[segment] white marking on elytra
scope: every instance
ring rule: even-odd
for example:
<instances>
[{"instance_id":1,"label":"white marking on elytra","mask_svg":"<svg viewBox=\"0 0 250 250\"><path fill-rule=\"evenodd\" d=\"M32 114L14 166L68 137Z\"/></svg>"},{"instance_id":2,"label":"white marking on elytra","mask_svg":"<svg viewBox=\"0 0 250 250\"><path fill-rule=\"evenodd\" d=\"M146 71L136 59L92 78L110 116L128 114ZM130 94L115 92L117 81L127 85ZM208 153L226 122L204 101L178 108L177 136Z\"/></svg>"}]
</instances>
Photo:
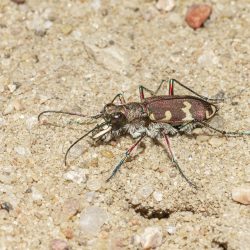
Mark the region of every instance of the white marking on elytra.
<instances>
[{"instance_id":1,"label":"white marking on elytra","mask_svg":"<svg viewBox=\"0 0 250 250\"><path fill-rule=\"evenodd\" d=\"M183 107L182 110L186 115L186 117L181 120L185 121L189 121L194 119L193 118L192 115L190 111L191 107L191 104L189 102L185 101L183 104L185 105L184 109Z\"/></svg>"},{"instance_id":2,"label":"white marking on elytra","mask_svg":"<svg viewBox=\"0 0 250 250\"><path fill-rule=\"evenodd\" d=\"M172 115L170 111L167 111L166 110L164 119L163 118L162 121L165 120L163 121L169 121L172 117Z\"/></svg>"},{"instance_id":3,"label":"white marking on elytra","mask_svg":"<svg viewBox=\"0 0 250 250\"><path fill-rule=\"evenodd\" d=\"M209 114L209 110L208 112L207 109L205 113L206 119L208 119L214 116L214 115L216 111L216 107L212 105L211 104L212 112L213 113Z\"/></svg>"},{"instance_id":4,"label":"white marking on elytra","mask_svg":"<svg viewBox=\"0 0 250 250\"><path fill-rule=\"evenodd\" d=\"M165 114L164 118L160 119L157 120L158 121L163 121L161 122L168 121L172 118L172 115L170 111L166 111ZM149 116L150 119L154 121L156 120L156 119L154 115L154 113L151 113Z\"/></svg>"}]
</instances>

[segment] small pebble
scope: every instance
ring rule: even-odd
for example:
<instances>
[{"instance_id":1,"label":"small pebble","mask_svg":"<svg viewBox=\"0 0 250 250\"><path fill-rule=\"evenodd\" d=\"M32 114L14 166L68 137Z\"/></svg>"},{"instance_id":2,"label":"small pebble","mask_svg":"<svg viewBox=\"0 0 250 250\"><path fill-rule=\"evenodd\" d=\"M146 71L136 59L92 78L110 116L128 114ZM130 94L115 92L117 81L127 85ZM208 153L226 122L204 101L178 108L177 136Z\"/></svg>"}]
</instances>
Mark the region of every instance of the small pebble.
<instances>
[{"instance_id":1,"label":"small pebble","mask_svg":"<svg viewBox=\"0 0 250 250\"><path fill-rule=\"evenodd\" d=\"M168 12L172 10L173 10L173 9L175 6L175 0L158 0L156 4L156 8L161 11L165 11Z\"/></svg>"},{"instance_id":2,"label":"small pebble","mask_svg":"<svg viewBox=\"0 0 250 250\"><path fill-rule=\"evenodd\" d=\"M94 191L90 191L92 192L88 192L84 195L84 199L85 198L87 202L91 203L94 199L96 194Z\"/></svg>"},{"instance_id":3,"label":"small pebble","mask_svg":"<svg viewBox=\"0 0 250 250\"><path fill-rule=\"evenodd\" d=\"M3 111L3 115L7 115L13 112L14 110L14 108L13 103L9 103L5 108Z\"/></svg>"},{"instance_id":4,"label":"small pebble","mask_svg":"<svg viewBox=\"0 0 250 250\"><path fill-rule=\"evenodd\" d=\"M70 248L67 242L63 240L57 239L55 239L51 241L50 245L50 249L53 250L70 250Z\"/></svg>"},{"instance_id":5,"label":"small pebble","mask_svg":"<svg viewBox=\"0 0 250 250\"><path fill-rule=\"evenodd\" d=\"M67 180L70 181L74 182L78 184L85 183L87 179L86 178L85 171L82 169L75 169L77 170L72 171L74 170L69 171L66 173L65 173L63 177Z\"/></svg>"},{"instance_id":6,"label":"small pebble","mask_svg":"<svg viewBox=\"0 0 250 250\"><path fill-rule=\"evenodd\" d=\"M7 210L5 211L10 212L10 210L13 210L13 206L8 202L2 202L4 203L0 203L0 209Z\"/></svg>"},{"instance_id":7,"label":"small pebble","mask_svg":"<svg viewBox=\"0 0 250 250\"><path fill-rule=\"evenodd\" d=\"M43 197L42 193L35 188L32 188L32 197L33 201L40 201L44 198Z\"/></svg>"},{"instance_id":8,"label":"small pebble","mask_svg":"<svg viewBox=\"0 0 250 250\"><path fill-rule=\"evenodd\" d=\"M102 182L100 178L93 178L95 179L90 179L87 181L87 185L88 189L92 191L96 191L100 189L102 186Z\"/></svg>"},{"instance_id":9,"label":"small pebble","mask_svg":"<svg viewBox=\"0 0 250 250\"><path fill-rule=\"evenodd\" d=\"M243 187L238 187L233 189L232 192L232 198L233 200L238 202L242 204L249 205L250 205L250 186L241 186Z\"/></svg>"},{"instance_id":10,"label":"small pebble","mask_svg":"<svg viewBox=\"0 0 250 250\"><path fill-rule=\"evenodd\" d=\"M133 196L131 202L132 204L136 206L136 205L140 204L140 200L137 196Z\"/></svg>"},{"instance_id":11,"label":"small pebble","mask_svg":"<svg viewBox=\"0 0 250 250\"><path fill-rule=\"evenodd\" d=\"M74 233L72 228L67 227L67 228L62 229L62 231L64 235L67 239L72 239L74 237Z\"/></svg>"},{"instance_id":12,"label":"small pebble","mask_svg":"<svg viewBox=\"0 0 250 250\"><path fill-rule=\"evenodd\" d=\"M8 88L12 94L17 88L17 85L15 84L10 84L9 83Z\"/></svg>"},{"instance_id":13,"label":"small pebble","mask_svg":"<svg viewBox=\"0 0 250 250\"><path fill-rule=\"evenodd\" d=\"M159 227L149 227L145 228L144 232L141 236L141 244L143 249L149 249L153 248L160 247L162 243L162 229Z\"/></svg>"},{"instance_id":14,"label":"small pebble","mask_svg":"<svg viewBox=\"0 0 250 250\"><path fill-rule=\"evenodd\" d=\"M21 101L22 100L14 100L12 104L14 108L16 111L20 111L24 110L24 107Z\"/></svg>"},{"instance_id":15,"label":"small pebble","mask_svg":"<svg viewBox=\"0 0 250 250\"><path fill-rule=\"evenodd\" d=\"M176 227L171 225L167 226L166 230L170 235L175 234L176 230Z\"/></svg>"},{"instance_id":16,"label":"small pebble","mask_svg":"<svg viewBox=\"0 0 250 250\"><path fill-rule=\"evenodd\" d=\"M156 9L151 6L150 8L146 10L143 14L143 18L147 21L151 21L158 13Z\"/></svg>"},{"instance_id":17,"label":"small pebble","mask_svg":"<svg viewBox=\"0 0 250 250\"><path fill-rule=\"evenodd\" d=\"M152 186L148 185L146 186L141 187L138 191L138 193L142 198L146 199L153 193L153 189Z\"/></svg>"},{"instance_id":18,"label":"small pebble","mask_svg":"<svg viewBox=\"0 0 250 250\"><path fill-rule=\"evenodd\" d=\"M77 214L80 208L80 205L79 200L71 198L72 199L67 199L64 203L62 207L62 211L61 216L63 219L65 221L70 219Z\"/></svg>"},{"instance_id":19,"label":"small pebble","mask_svg":"<svg viewBox=\"0 0 250 250\"><path fill-rule=\"evenodd\" d=\"M69 35L73 30L73 26L72 26L68 24L65 24L61 26L61 32L65 35Z\"/></svg>"},{"instance_id":20,"label":"small pebble","mask_svg":"<svg viewBox=\"0 0 250 250\"><path fill-rule=\"evenodd\" d=\"M131 238L131 242L132 244L137 246L140 245L141 241L141 239L139 235L135 235Z\"/></svg>"},{"instance_id":21,"label":"small pebble","mask_svg":"<svg viewBox=\"0 0 250 250\"><path fill-rule=\"evenodd\" d=\"M0 117L0 126L2 126L6 124L6 123L5 119L4 119Z\"/></svg>"},{"instance_id":22,"label":"small pebble","mask_svg":"<svg viewBox=\"0 0 250 250\"><path fill-rule=\"evenodd\" d=\"M93 235L97 234L100 230L104 223L107 223L109 217L107 211L99 207L95 206L91 206L81 213L80 220L80 229L86 233L88 233Z\"/></svg>"},{"instance_id":23,"label":"small pebble","mask_svg":"<svg viewBox=\"0 0 250 250\"><path fill-rule=\"evenodd\" d=\"M101 0L94 0L91 2L91 6L95 11L96 9L96 11L100 9L101 5Z\"/></svg>"},{"instance_id":24,"label":"small pebble","mask_svg":"<svg viewBox=\"0 0 250 250\"><path fill-rule=\"evenodd\" d=\"M162 201L163 196L162 192L156 191L154 193L153 191L153 196L156 201L158 202Z\"/></svg>"},{"instance_id":25,"label":"small pebble","mask_svg":"<svg viewBox=\"0 0 250 250\"><path fill-rule=\"evenodd\" d=\"M97 160L99 159L95 157L91 159L88 164L89 167L98 167L99 161Z\"/></svg>"},{"instance_id":26,"label":"small pebble","mask_svg":"<svg viewBox=\"0 0 250 250\"><path fill-rule=\"evenodd\" d=\"M39 124L38 123L37 117L33 116L31 117L30 117L26 119L26 128L29 130L31 130L34 126L35 125Z\"/></svg>"},{"instance_id":27,"label":"small pebble","mask_svg":"<svg viewBox=\"0 0 250 250\"><path fill-rule=\"evenodd\" d=\"M70 154L73 158L77 158L81 156L84 152L84 147L82 145L79 144L75 145L74 144L74 148L73 146L70 152Z\"/></svg>"},{"instance_id":28,"label":"small pebble","mask_svg":"<svg viewBox=\"0 0 250 250\"><path fill-rule=\"evenodd\" d=\"M207 68L215 65L215 66L220 64L219 57L217 56L216 55L213 51L208 49L209 50L204 50L200 56L199 56L197 60L198 64L200 64L202 67Z\"/></svg>"},{"instance_id":29,"label":"small pebble","mask_svg":"<svg viewBox=\"0 0 250 250\"><path fill-rule=\"evenodd\" d=\"M114 158L114 155L111 151L107 150L103 150L100 152L103 157L111 159Z\"/></svg>"},{"instance_id":30,"label":"small pebble","mask_svg":"<svg viewBox=\"0 0 250 250\"><path fill-rule=\"evenodd\" d=\"M27 152L26 148L25 148L21 146L16 146L14 149L15 152L20 155L24 156L28 153Z\"/></svg>"},{"instance_id":31,"label":"small pebble","mask_svg":"<svg viewBox=\"0 0 250 250\"><path fill-rule=\"evenodd\" d=\"M217 148L217 147L221 146L224 142L225 141L221 138L215 136L213 137L209 140L209 144L212 146Z\"/></svg>"},{"instance_id":32,"label":"small pebble","mask_svg":"<svg viewBox=\"0 0 250 250\"><path fill-rule=\"evenodd\" d=\"M204 142L208 141L210 137L206 135L201 135L197 136L196 140L199 142Z\"/></svg>"},{"instance_id":33,"label":"small pebble","mask_svg":"<svg viewBox=\"0 0 250 250\"><path fill-rule=\"evenodd\" d=\"M0 93L3 93L5 89L3 84L0 83Z\"/></svg>"},{"instance_id":34,"label":"small pebble","mask_svg":"<svg viewBox=\"0 0 250 250\"><path fill-rule=\"evenodd\" d=\"M210 16L212 12L212 8L210 5L206 4L194 4L188 9L185 20L186 20L187 23L191 28L196 29L200 28L209 17Z\"/></svg>"}]
</instances>

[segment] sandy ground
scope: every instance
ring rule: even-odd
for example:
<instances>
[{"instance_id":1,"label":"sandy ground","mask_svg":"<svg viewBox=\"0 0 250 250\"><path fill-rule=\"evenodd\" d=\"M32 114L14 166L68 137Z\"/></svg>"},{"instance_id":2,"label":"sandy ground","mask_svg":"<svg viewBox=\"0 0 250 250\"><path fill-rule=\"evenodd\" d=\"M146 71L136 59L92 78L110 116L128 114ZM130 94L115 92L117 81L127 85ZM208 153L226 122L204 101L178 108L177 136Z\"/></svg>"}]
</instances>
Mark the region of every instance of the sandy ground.
<instances>
[{"instance_id":1,"label":"sandy ground","mask_svg":"<svg viewBox=\"0 0 250 250\"><path fill-rule=\"evenodd\" d=\"M25 5L18 5L8 0L0 0L0 9L0 199L1 203L8 202L11 211L0 210L0 249L50 249L58 238L65 247L52 249L104 249L141 249L145 229L152 226L158 233L159 249L250 249L250 207L234 202L231 197L232 188L248 184L250 180L249 137L227 138L209 135L208 130L198 130L194 136L178 136L171 139L173 149L183 170L198 186L198 190L189 187L170 162L163 146L146 138L135 154L109 183L105 183L113 168L133 141L128 135L113 142L96 146L88 138L77 145L70 154L68 168L63 165L63 156L71 143L94 125L84 118L50 115L44 118L55 126L42 125L37 122L37 115L44 110L64 110L91 114L95 114L118 93L122 91L128 101L139 101L138 86L142 85L155 90L162 79L176 78L201 94L208 96L237 96L220 104L220 115L212 121L213 125L230 131L249 129L249 95L250 7L245 0L230 1L226 0L212 1L213 13L204 28L194 31L184 21L186 11L192 1L177 1L174 9L167 13L156 10L154 1L113 1L27 0ZM94 217L102 216L96 225L83 226L84 216L88 215L88 209L94 210ZM185 94L183 90L176 87L176 93Z\"/></svg>"}]
</instances>

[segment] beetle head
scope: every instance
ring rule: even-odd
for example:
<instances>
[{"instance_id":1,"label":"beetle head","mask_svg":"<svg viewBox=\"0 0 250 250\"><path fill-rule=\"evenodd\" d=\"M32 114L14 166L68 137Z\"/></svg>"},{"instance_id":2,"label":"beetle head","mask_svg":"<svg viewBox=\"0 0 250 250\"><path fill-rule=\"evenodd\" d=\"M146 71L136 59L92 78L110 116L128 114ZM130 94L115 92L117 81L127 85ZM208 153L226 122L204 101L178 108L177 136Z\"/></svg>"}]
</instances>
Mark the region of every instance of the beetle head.
<instances>
[{"instance_id":1,"label":"beetle head","mask_svg":"<svg viewBox=\"0 0 250 250\"><path fill-rule=\"evenodd\" d=\"M113 129L118 129L124 126L127 122L127 118L125 114L125 110L123 106L121 105L116 105L112 103L110 103L105 105L103 111L101 112L102 114L102 116L107 123L111 125Z\"/></svg>"}]
</instances>

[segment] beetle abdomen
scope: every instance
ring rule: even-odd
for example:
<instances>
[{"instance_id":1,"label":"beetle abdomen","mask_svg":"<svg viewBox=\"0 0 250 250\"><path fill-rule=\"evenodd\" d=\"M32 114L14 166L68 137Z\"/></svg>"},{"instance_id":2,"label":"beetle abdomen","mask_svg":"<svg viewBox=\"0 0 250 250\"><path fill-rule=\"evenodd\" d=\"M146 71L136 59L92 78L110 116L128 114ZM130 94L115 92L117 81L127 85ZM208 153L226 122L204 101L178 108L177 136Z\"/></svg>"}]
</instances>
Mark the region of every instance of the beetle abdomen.
<instances>
[{"instance_id":1,"label":"beetle abdomen","mask_svg":"<svg viewBox=\"0 0 250 250\"><path fill-rule=\"evenodd\" d=\"M191 96L158 96L157 98L153 97L145 99L145 104L148 115L151 121L161 122L168 123L173 125L178 125L193 121L193 120L202 121L207 120L213 117L217 111L217 107L214 105L201 99Z\"/></svg>"}]
</instances>

